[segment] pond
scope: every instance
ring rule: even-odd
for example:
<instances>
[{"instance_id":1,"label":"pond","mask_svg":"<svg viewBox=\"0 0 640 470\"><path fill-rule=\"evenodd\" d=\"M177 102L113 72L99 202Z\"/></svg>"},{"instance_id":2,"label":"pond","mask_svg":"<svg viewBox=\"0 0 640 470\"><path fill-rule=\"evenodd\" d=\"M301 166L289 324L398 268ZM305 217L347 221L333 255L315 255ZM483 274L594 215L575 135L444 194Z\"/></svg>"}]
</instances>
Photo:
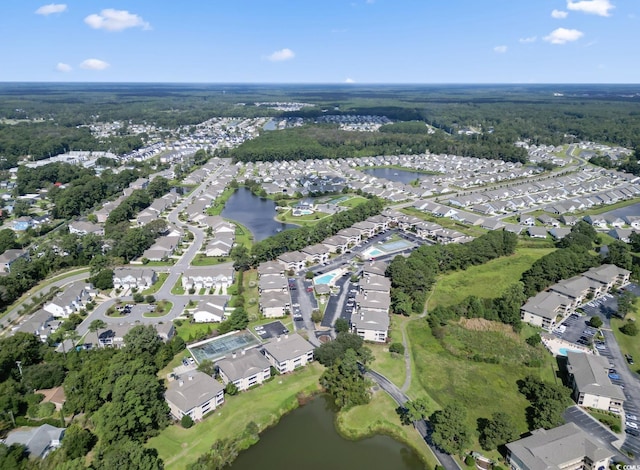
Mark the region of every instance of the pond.
<instances>
[{"instance_id":1,"label":"pond","mask_svg":"<svg viewBox=\"0 0 640 470\"><path fill-rule=\"evenodd\" d=\"M263 199L254 195L248 188L241 187L228 199L222 212L222 217L237 221L249 229L254 236L254 241L260 241L273 235L283 230L298 227L295 225L282 223L275 220L276 212L275 208L276 206L275 202L269 199Z\"/></svg>"},{"instance_id":2,"label":"pond","mask_svg":"<svg viewBox=\"0 0 640 470\"><path fill-rule=\"evenodd\" d=\"M420 172L387 167L380 168L365 168L360 171L378 178L383 178L391 181L400 182L407 184L417 179L425 176L426 174Z\"/></svg>"},{"instance_id":3,"label":"pond","mask_svg":"<svg viewBox=\"0 0 640 470\"><path fill-rule=\"evenodd\" d=\"M323 395L287 415L273 428L261 435L258 443L240 454L231 466L232 470L254 470L258 468L266 468L318 470L351 470L355 469L382 470L394 469L403 470L423 469L424 465L413 450L387 436L376 436L357 441L346 440L337 433L334 425L335 413L329 396Z\"/></svg>"}]
</instances>

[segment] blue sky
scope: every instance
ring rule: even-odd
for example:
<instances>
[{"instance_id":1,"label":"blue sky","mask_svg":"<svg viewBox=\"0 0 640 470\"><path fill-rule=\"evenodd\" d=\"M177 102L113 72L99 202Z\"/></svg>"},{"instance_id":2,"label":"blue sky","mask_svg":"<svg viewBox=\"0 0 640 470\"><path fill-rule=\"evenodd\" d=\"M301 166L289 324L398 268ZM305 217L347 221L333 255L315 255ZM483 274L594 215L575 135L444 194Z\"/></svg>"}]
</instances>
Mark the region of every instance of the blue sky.
<instances>
[{"instance_id":1,"label":"blue sky","mask_svg":"<svg viewBox=\"0 0 640 470\"><path fill-rule=\"evenodd\" d=\"M207 82L322 83L639 83L640 71L637 49L640 42L640 0L207 0L61 0L54 3L30 0L1 0L0 5L0 31L4 40L0 50L0 81Z\"/></svg>"}]
</instances>

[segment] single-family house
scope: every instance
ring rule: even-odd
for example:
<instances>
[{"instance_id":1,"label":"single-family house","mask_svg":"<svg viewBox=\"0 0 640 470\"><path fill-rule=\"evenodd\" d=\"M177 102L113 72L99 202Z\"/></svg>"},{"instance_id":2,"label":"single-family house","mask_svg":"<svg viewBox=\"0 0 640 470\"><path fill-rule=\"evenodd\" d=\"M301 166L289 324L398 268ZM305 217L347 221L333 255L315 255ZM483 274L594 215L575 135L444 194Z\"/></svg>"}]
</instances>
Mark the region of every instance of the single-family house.
<instances>
[{"instance_id":1,"label":"single-family house","mask_svg":"<svg viewBox=\"0 0 640 470\"><path fill-rule=\"evenodd\" d=\"M561 228L555 227L551 229L550 228L549 233L554 239L555 240L559 240L567 236L571 232L570 229L566 228Z\"/></svg>"},{"instance_id":2,"label":"single-family house","mask_svg":"<svg viewBox=\"0 0 640 470\"><path fill-rule=\"evenodd\" d=\"M263 346L265 356L272 366L276 368L280 373L287 373L304 366L313 361L313 354L314 348L312 344L297 334L279 336Z\"/></svg>"},{"instance_id":3,"label":"single-family house","mask_svg":"<svg viewBox=\"0 0 640 470\"><path fill-rule=\"evenodd\" d=\"M525 438L506 444L508 465L511 470L567 470L574 469L597 470L609 468L614 453L573 423L568 423L561 426L547 430L538 428Z\"/></svg>"},{"instance_id":4,"label":"single-family house","mask_svg":"<svg viewBox=\"0 0 640 470\"><path fill-rule=\"evenodd\" d=\"M243 350L238 354L234 352L229 358L225 358L216 362L219 373L225 385L232 382L240 391L246 390L253 386L261 384L271 376L270 372L271 364L257 349L250 349L248 350Z\"/></svg>"},{"instance_id":5,"label":"single-family house","mask_svg":"<svg viewBox=\"0 0 640 470\"><path fill-rule=\"evenodd\" d=\"M625 397L623 390L619 385L613 384L609 378L609 359L602 356L570 351L567 351L567 368L569 379L569 385L573 391L573 397L577 404L581 406L609 411L611 409L618 411L622 410Z\"/></svg>"},{"instance_id":6,"label":"single-family house","mask_svg":"<svg viewBox=\"0 0 640 470\"><path fill-rule=\"evenodd\" d=\"M19 249L7 249L4 253L0 254L0 272L4 272L7 273L11 272L11 265L16 261L21 258L29 260L29 255L28 251Z\"/></svg>"},{"instance_id":7,"label":"single-family house","mask_svg":"<svg viewBox=\"0 0 640 470\"><path fill-rule=\"evenodd\" d=\"M52 314L43 309L38 309L30 318L25 321L18 327L17 331L25 333L33 334L39 338L42 342L46 342L49 336L58 329L62 322L59 320L55 320Z\"/></svg>"},{"instance_id":8,"label":"single-family house","mask_svg":"<svg viewBox=\"0 0 640 470\"><path fill-rule=\"evenodd\" d=\"M194 322L199 323L218 323L224 321L227 302L226 296L212 296L200 300L192 316Z\"/></svg>"},{"instance_id":9,"label":"single-family house","mask_svg":"<svg viewBox=\"0 0 640 470\"><path fill-rule=\"evenodd\" d=\"M604 216L596 215L588 215L584 217L584 220L595 228L598 229L606 229L608 226L607 221Z\"/></svg>"},{"instance_id":10,"label":"single-family house","mask_svg":"<svg viewBox=\"0 0 640 470\"><path fill-rule=\"evenodd\" d=\"M125 268L121 267L113 269L113 280L114 288L129 289L135 288L138 289L145 289L150 287L157 281L158 277L156 271L150 268L137 269L135 268Z\"/></svg>"},{"instance_id":11,"label":"single-family house","mask_svg":"<svg viewBox=\"0 0 640 470\"><path fill-rule=\"evenodd\" d=\"M104 235L104 227L98 224L96 224L86 221L73 221L69 223L68 229L70 233L75 234L82 236L89 234Z\"/></svg>"},{"instance_id":12,"label":"single-family house","mask_svg":"<svg viewBox=\"0 0 640 470\"><path fill-rule=\"evenodd\" d=\"M185 415L189 415L193 421L200 421L207 414L223 404L224 400L224 388L222 384L207 374L194 370L181 375L174 380L169 382L167 389L165 393L165 398L169 406L172 415L179 421Z\"/></svg>"},{"instance_id":13,"label":"single-family house","mask_svg":"<svg viewBox=\"0 0 640 470\"><path fill-rule=\"evenodd\" d=\"M12 431L7 436L3 443L7 446L16 444L25 446L30 456L37 458L44 458L52 451L60 447L65 433L65 428L61 428L55 427L49 424L44 424L38 427Z\"/></svg>"},{"instance_id":14,"label":"single-family house","mask_svg":"<svg viewBox=\"0 0 640 470\"><path fill-rule=\"evenodd\" d=\"M532 238L536 238L545 239L547 238L547 229L544 227L530 226L527 230L528 235Z\"/></svg>"}]
</instances>

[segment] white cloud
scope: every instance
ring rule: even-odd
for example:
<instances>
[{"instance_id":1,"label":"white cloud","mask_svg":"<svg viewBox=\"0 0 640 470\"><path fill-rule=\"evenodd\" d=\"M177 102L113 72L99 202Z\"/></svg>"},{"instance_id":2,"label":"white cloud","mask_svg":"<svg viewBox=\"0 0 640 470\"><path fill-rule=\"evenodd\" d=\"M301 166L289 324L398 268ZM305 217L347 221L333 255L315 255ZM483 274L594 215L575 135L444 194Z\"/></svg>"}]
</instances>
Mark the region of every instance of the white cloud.
<instances>
[{"instance_id":1,"label":"white cloud","mask_svg":"<svg viewBox=\"0 0 640 470\"><path fill-rule=\"evenodd\" d=\"M557 28L556 30L552 31L549 35L544 37L544 40L552 44L556 44L560 45L580 39L584 34L580 31L575 29Z\"/></svg>"},{"instance_id":2,"label":"white cloud","mask_svg":"<svg viewBox=\"0 0 640 470\"><path fill-rule=\"evenodd\" d=\"M509 48L505 45L500 45L493 48L493 51L497 53L506 53L508 49Z\"/></svg>"},{"instance_id":3,"label":"white cloud","mask_svg":"<svg viewBox=\"0 0 640 470\"><path fill-rule=\"evenodd\" d=\"M344 82L344 83L351 84L355 83L355 80L351 78L346 78Z\"/></svg>"},{"instance_id":4,"label":"white cloud","mask_svg":"<svg viewBox=\"0 0 640 470\"><path fill-rule=\"evenodd\" d=\"M150 24L137 14L133 14L125 10L104 9L98 14L91 14L84 19L85 23L94 29L102 29L113 32L116 31L121 31L128 28L140 27L145 30L151 29Z\"/></svg>"},{"instance_id":5,"label":"white cloud","mask_svg":"<svg viewBox=\"0 0 640 470\"><path fill-rule=\"evenodd\" d=\"M534 36L530 37L520 38L519 41L521 43L532 43L536 41L537 41L537 36Z\"/></svg>"},{"instance_id":6,"label":"white cloud","mask_svg":"<svg viewBox=\"0 0 640 470\"><path fill-rule=\"evenodd\" d=\"M574 11L579 11L588 14L594 14L600 16L610 16L609 10L610 10L616 7L611 4L610 0L583 0L575 2L571 0L567 0L567 9Z\"/></svg>"},{"instance_id":7,"label":"white cloud","mask_svg":"<svg viewBox=\"0 0 640 470\"><path fill-rule=\"evenodd\" d=\"M67 8L67 4L49 4L39 7L34 13L37 14L47 16L51 14L60 13L64 12Z\"/></svg>"},{"instance_id":8,"label":"white cloud","mask_svg":"<svg viewBox=\"0 0 640 470\"><path fill-rule=\"evenodd\" d=\"M99 59L91 58L87 59L80 64L80 68L87 70L103 70L109 67L111 65L106 62Z\"/></svg>"},{"instance_id":9,"label":"white cloud","mask_svg":"<svg viewBox=\"0 0 640 470\"><path fill-rule=\"evenodd\" d=\"M554 9L551 13L551 17L557 19L563 19L567 17L568 16L568 12L560 10Z\"/></svg>"},{"instance_id":10,"label":"white cloud","mask_svg":"<svg viewBox=\"0 0 640 470\"><path fill-rule=\"evenodd\" d=\"M295 57L295 53L289 48L283 48L285 49L278 50L267 56L266 59L273 62L277 62L289 60L293 59Z\"/></svg>"},{"instance_id":11,"label":"white cloud","mask_svg":"<svg viewBox=\"0 0 640 470\"><path fill-rule=\"evenodd\" d=\"M68 72L72 71L72 67L68 64L60 62L56 65L56 70L60 72Z\"/></svg>"}]
</instances>

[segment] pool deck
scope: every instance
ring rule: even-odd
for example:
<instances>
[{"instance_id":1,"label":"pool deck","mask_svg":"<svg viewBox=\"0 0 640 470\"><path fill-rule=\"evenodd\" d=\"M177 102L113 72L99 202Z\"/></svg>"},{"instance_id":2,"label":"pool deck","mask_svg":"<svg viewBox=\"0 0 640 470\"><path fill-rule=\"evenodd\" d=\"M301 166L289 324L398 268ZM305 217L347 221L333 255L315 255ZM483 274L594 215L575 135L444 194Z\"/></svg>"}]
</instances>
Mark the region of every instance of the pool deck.
<instances>
[{"instance_id":1,"label":"pool deck","mask_svg":"<svg viewBox=\"0 0 640 470\"><path fill-rule=\"evenodd\" d=\"M563 348L570 350L576 350L584 352L584 353L593 354L592 350L583 346L572 343L561 339L549 334L542 335L542 342L549 352L555 356L562 355L559 351Z\"/></svg>"}]
</instances>

